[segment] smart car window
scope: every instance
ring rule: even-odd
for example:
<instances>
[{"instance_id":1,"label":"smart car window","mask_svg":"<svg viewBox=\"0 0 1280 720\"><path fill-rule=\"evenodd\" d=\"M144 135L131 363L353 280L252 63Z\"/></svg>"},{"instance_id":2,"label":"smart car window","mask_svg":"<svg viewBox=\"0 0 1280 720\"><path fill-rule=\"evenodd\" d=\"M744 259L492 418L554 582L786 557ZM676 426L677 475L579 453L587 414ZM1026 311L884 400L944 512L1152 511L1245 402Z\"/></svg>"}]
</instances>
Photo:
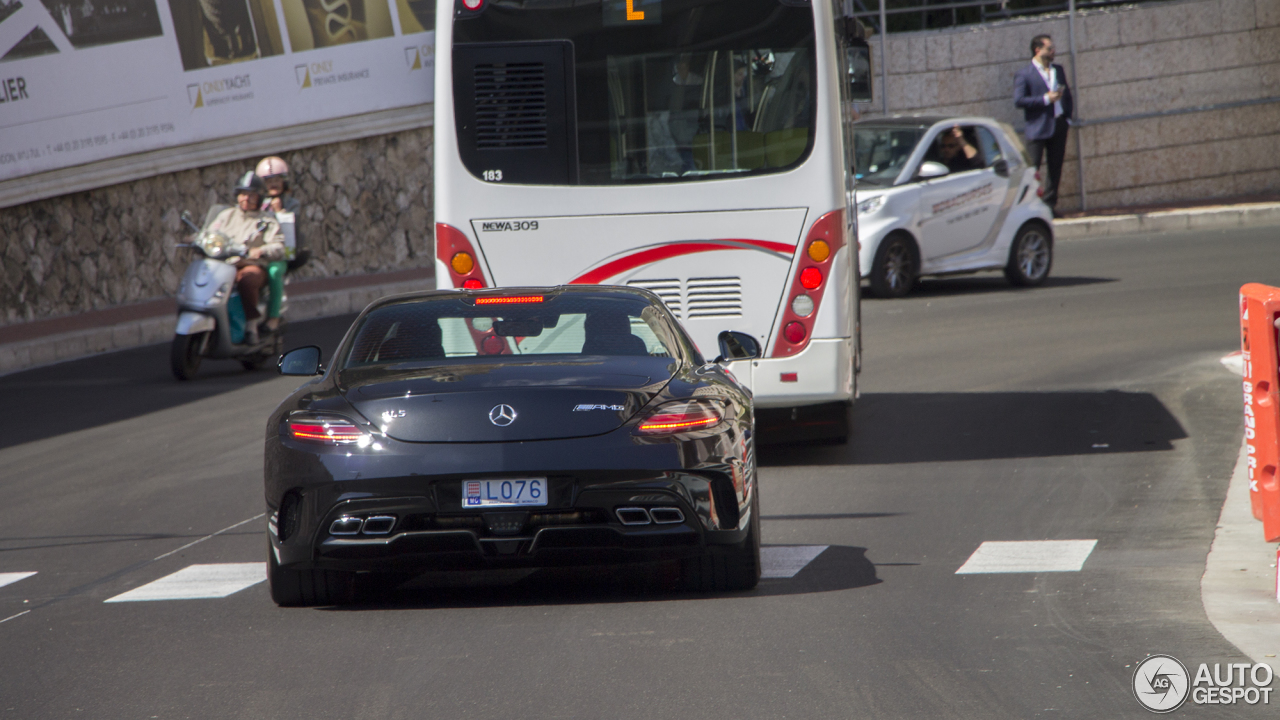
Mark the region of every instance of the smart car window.
<instances>
[{"instance_id":1,"label":"smart car window","mask_svg":"<svg viewBox=\"0 0 1280 720\"><path fill-rule=\"evenodd\" d=\"M855 170L857 181L862 184L877 186L890 186L898 176L927 129L919 127L889 127L859 126L854 130Z\"/></svg>"},{"instance_id":2,"label":"smart car window","mask_svg":"<svg viewBox=\"0 0 1280 720\"><path fill-rule=\"evenodd\" d=\"M543 297L537 302L519 302L494 306L476 305L471 297L446 297L388 305L372 311L361 321L343 367L352 368L404 363L427 364L464 358L490 358L496 360L531 355L614 355L670 357L673 353L669 340L653 330L652 307L641 298L567 294Z\"/></svg>"},{"instance_id":3,"label":"smart car window","mask_svg":"<svg viewBox=\"0 0 1280 720\"><path fill-rule=\"evenodd\" d=\"M938 162L946 166L952 174L981 169L987 166L975 126L953 126L942 129L931 143L929 149L924 158L925 162Z\"/></svg>"},{"instance_id":4,"label":"smart car window","mask_svg":"<svg viewBox=\"0 0 1280 720\"><path fill-rule=\"evenodd\" d=\"M1003 159L1003 153L1000 145L989 129L978 126L975 130L979 144L979 148L985 160L985 164L989 166L993 165L997 160Z\"/></svg>"}]
</instances>

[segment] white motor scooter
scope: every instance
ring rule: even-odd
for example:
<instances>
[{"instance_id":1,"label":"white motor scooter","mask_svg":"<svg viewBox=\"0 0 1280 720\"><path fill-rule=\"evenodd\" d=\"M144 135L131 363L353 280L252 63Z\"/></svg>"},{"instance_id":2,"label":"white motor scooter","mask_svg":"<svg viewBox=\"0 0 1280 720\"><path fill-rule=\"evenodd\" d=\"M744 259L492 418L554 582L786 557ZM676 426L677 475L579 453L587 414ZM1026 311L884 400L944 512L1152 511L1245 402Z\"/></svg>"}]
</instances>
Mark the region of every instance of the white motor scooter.
<instances>
[{"instance_id":1,"label":"white motor scooter","mask_svg":"<svg viewBox=\"0 0 1280 720\"><path fill-rule=\"evenodd\" d=\"M247 252L244 246L235 244L223 233L208 227L226 205L214 205L207 213L203 227L197 227L185 211L181 219L196 233L193 242L177 246L191 249L197 253L185 272L177 293L179 312L170 354L172 372L179 380L189 380L194 377L203 358L239 360L246 370L258 369L269 358L279 355L283 349L285 312L287 308L287 295L282 299L280 325L273 333L263 331L257 344L246 343L246 319L235 284L236 264ZM269 283L263 289L259 299L259 317L265 317L271 291Z\"/></svg>"}]
</instances>

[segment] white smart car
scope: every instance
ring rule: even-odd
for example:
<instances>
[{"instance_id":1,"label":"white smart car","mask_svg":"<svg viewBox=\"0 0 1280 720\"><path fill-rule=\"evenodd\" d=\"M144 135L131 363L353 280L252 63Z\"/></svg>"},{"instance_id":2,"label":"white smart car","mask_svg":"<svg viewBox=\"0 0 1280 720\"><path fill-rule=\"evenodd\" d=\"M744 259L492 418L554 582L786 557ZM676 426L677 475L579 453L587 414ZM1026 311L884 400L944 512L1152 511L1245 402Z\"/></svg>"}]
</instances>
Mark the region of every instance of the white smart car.
<instances>
[{"instance_id":1,"label":"white smart car","mask_svg":"<svg viewBox=\"0 0 1280 720\"><path fill-rule=\"evenodd\" d=\"M912 116L863 120L853 125L857 180L856 198L860 245L860 271L878 297L901 297L909 292L919 277L1001 270L1014 285L1031 286L1045 281L1053 261L1052 211L1041 201L1038 175L1018 137L1008 125L983 117Z\"/></svg>"}]
</instances>

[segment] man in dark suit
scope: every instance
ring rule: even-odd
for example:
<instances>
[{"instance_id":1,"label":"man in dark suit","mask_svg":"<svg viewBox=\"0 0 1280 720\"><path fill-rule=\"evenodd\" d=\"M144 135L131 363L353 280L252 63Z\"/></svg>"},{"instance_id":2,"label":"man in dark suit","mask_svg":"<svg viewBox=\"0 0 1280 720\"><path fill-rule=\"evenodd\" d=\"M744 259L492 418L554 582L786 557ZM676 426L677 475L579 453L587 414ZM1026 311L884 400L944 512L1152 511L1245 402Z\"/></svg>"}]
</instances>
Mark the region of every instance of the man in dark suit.
<instances>
[{"instance_id":1,"label":"man in dark suit","mask_svg":"<svg viewBox=\"0 0 1280 720\"><path fill-rule=\"evenodd\" d=\"M1068 120L1073 116L1074 104L1063 66L1053 63L1055 53L1053 41L1049 35L1037 35L1031 42L1032 62L1015 73L1014 100L1016 106L1023 109L1026 122L1024 134L1027 140L1027 149L1039 170L1043 154L1047 157L1048 173L1040 175L1043 191L1042 199L1051 209L1056 206L1068 131Z\"/></svg>"}]
</instances>

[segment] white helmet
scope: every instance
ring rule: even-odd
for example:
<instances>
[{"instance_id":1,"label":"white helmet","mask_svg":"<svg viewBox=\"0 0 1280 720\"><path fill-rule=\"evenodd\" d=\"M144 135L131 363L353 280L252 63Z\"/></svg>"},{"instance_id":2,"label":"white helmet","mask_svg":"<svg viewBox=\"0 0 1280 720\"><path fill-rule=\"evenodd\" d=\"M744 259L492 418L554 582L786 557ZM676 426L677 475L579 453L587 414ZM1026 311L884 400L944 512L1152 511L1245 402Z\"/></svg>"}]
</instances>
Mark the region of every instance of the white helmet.
<instances>
[{"instance_id":1,"label":"white helmet","mask_svg":"<svg viewBox=\"0 0 1280 720\"><path fill-rule=\"evenodd\" d=\"M286 162L281 158L277 156L270 156L261 160L256 167L256 173L259 177L264 178L281 175L287 176L289 172L289 168Z\"/></svg>"}]
</instances>

